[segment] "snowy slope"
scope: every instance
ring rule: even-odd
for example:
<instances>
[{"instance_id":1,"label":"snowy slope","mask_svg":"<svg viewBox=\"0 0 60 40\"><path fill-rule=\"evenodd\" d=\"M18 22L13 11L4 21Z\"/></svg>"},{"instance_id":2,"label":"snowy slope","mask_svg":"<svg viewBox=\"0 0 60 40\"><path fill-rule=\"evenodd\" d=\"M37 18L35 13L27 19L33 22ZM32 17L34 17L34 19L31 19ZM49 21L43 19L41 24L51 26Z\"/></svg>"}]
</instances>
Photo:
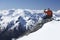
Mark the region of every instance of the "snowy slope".
<instances>
[{"instance_id":1,"label":"snowy slope","mask_svg":"<svg viewBox=\"0 0 60 40\"><path fill-rule=\"evenodd\" d=\"M45 23L43 27L37 31L28 35L29 36L25 36L21 38L16 39L19 40L60 40L60 21L50 21L52 22Z\"/></svg>"}]
</instances>

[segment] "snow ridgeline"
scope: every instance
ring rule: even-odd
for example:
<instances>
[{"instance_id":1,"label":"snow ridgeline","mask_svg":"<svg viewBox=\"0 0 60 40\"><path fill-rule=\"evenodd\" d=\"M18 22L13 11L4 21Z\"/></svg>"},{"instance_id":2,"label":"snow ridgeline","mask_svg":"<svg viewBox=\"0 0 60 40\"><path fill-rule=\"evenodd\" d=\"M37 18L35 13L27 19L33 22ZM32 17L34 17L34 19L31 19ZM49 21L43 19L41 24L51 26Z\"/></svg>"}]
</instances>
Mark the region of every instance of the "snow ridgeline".
<instances>
[{"instance_id":1,"label":"snow ridgeline","mask_svg":"<svg viewBox=\"0 0 60 40\"><path fill-rule=\"evenodd\" d=\"M11 39L12 38L19 38L17 37L22 36L26 34L30 34L29 33L37 31L38 29L42 27L46 20L45 19L44 21L42 17L46 14L43 13L43 10L32 10L26 9L22 10L24 9L20 9L14 10L16 9L12 9L10 10L4 10L0 11L0 31L1 29L0 36L1 38L0 39L4 40L4 39L8 40L7 37ZM55 14L53 18L55 18L56 20L56 18ZM49 20L50 19L47 20L48 22ZM4 35L3 37L1 36ZM9 35L6 35L7 34Z\"/></svg>"}]
</instances>

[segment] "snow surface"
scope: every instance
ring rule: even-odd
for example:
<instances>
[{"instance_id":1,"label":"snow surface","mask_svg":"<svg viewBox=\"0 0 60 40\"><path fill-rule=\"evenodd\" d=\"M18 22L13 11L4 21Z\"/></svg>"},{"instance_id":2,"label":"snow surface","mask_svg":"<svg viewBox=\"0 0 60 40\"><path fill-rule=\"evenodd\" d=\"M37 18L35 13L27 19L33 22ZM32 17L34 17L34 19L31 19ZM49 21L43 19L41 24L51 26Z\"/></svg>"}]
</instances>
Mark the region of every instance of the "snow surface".
<instances>
[{"instance_id":1,"label":"snow surface","mask_svg":"<svg viewBox=\"0 0 60 40\"><path fill-rule=\"evenodd\" d=\"M52 22L45 23L43 27L37 31L28 35L29 36L25 36L21 38L16 39L19 40L60 40L60 21L50 21Z\"/></svg>"}]
</instances>

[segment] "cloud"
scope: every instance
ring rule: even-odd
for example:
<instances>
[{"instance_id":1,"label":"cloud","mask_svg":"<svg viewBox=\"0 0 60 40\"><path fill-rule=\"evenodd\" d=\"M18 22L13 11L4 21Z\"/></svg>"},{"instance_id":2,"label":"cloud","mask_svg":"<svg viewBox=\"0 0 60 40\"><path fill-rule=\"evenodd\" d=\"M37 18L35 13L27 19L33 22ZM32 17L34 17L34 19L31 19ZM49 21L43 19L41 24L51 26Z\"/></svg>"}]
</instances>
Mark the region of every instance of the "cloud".
<instances>
[{"instance_id":1,"label":"cloud","mask_svg":"<svg viewBox=\"0 0 60 40\"><path fill-rule=\"evenodd\" d=\"M59 10L55 13L60 13L60 10Z\"/></svg>"},{"instance_id":2,"label":"cloud","mask_svg":"<svg viewBox=\"0 0 60 40\"><path fill-rule=\"evenodd\" d=\"M0 15L7 15L9 12L9 10L0 10Z\"/></svg>"},{"instance_id":3,"label":"cloud","mask_svg":"<svg viewBox=\"0 0 60 40\"><path fill-rule=\"evenodd\" d=\"M60 10L56 10L58 11L54 11L52 12L57 14L60 13Z\"/></svg>"}]
</instances>

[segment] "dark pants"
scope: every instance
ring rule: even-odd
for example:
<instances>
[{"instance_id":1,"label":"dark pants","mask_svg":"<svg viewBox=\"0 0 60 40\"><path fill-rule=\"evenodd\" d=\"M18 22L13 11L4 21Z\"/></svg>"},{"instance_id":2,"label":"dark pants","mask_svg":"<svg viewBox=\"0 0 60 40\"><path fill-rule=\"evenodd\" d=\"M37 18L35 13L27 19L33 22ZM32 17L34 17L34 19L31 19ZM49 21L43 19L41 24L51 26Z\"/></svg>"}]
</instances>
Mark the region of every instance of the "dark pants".
<instances>
[{"instance_id":1,"label":"dark pants","mask_svg":"<svg viewBox=\"0 0 60 40\"><path fill-rule=\"evenodd\" d=\"M52 15L50 16L47 15L42 18L44 19L48 19L52 17Z\"/></svg>"}]
</instances>

